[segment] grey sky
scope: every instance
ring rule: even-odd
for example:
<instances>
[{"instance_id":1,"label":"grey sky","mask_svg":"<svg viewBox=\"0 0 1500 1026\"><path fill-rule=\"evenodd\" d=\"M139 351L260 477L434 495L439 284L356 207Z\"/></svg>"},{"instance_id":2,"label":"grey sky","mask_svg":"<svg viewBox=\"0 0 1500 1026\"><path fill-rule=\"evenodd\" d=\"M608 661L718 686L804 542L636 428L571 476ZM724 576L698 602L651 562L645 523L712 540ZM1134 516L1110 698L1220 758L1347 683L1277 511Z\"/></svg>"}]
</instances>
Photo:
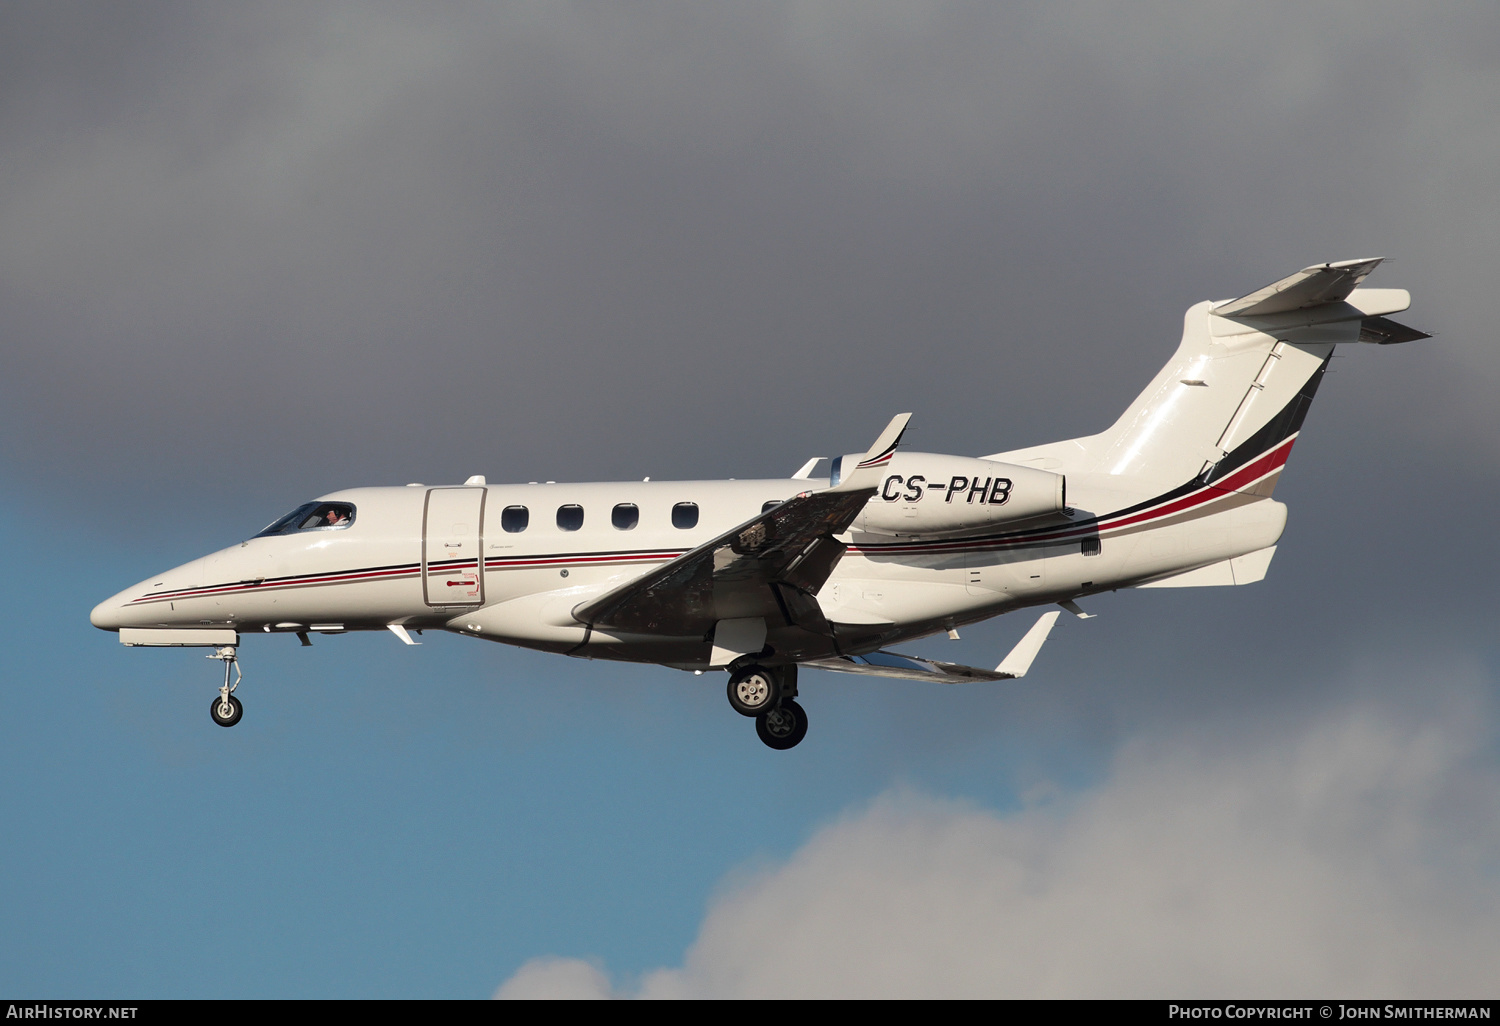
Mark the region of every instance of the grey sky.
<instances>
[{"instance_id":1,"label":"grey sky","mask_svg":"<svg viewBox=\"0 0 1500 1026\"><path fill-rule=\"evenodd\" d=\"M285 497L351 484L488 474L495 479L784 474L807 453L856 448L897 407L916 410L914 445L977 452L1100 428L1168 354L1191 301L1246 291L1311 261L1381 253L1398 259L1375 283L1414 290L1416 322L1445 334L1418 359L1384 353L1366 389L1394 393L1403 374L1450 392L1443 411L1384 428L1408 445L1450 447L1495 426L1487 399L1498 369L1481 302L1495 247L1499 16L1489 6L1269 5L888 6L861 4L808 7L389 5L8 7L0 84L0 291L11 370L1 385L7 429L29 439L11 460L28 479L187 490L230 478Z\"/></svg>"}]
</instances>

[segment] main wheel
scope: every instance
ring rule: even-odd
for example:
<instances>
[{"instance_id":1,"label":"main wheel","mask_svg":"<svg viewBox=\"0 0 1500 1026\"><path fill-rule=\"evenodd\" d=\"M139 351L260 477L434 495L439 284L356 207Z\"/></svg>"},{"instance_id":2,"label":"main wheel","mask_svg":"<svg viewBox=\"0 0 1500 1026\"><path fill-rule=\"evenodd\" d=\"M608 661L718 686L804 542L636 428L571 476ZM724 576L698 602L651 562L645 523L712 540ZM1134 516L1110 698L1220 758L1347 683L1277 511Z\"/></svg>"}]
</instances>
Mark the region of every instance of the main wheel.
<instances>
[{"instance_id":1,"label":"main wheel","mask_svg":"<svg viewBox=\"0 0 1500 1026\"><path fill-rule=\"evenodd\" d=\"M243 714L242 703L231 694L228 698L228 714L225 716L220 696L216 696L211 702L211 715L215 723L223 727L231 727L239 722Z\"/></svg>"},{"instance_id":2,"label":"main wheel","mask_svg":"<svg viewBox=\"0 0 1500 1026\"><path fill-rule=\"evenodd\" d=\"M771 671L762 666L752 665L731 674L728 684L727 693L730 704L740 714L750 717L756 717L776 707L780 691L777 678Z\"/></svg>"},{"instance_id":3,"label":"main wheel","mask_svg":"<svg viewBox=\"0 0 1500 1026\"><path fill-rule=\"evenodd\" d=\"M785 750L794 747L805 737L808 726L807 714L796 701L788 699L781 702L779 706L756 718L756 732L765 745L778 750Z\"/></svg>"}]
</instances>

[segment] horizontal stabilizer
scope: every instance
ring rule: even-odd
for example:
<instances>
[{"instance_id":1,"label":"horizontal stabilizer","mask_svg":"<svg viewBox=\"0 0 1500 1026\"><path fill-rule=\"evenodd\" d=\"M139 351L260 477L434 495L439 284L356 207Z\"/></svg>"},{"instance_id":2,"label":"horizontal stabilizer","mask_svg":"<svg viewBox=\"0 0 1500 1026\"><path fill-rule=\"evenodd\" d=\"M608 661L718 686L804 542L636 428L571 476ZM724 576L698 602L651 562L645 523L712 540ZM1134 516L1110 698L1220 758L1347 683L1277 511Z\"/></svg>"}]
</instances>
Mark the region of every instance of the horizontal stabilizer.
<instances>
[{"instance_id":1,"label":"horizontal stabilizer","mask_svg":"<svg viewBox=\"0 0 1500 1026\"><path fill-rule=\"evenodd\" d=\"M811 661L804 665L840 672L940 683L988 682L1021 678L1025 675L1060 614L1053 611L1044 614L997 667L993 670L881 651L866 654Z\"/></svg>"},{"instance_id":2,"label":"horizontal stabilizer","mask_svg":"<svg viewBox=\"0 0 1500 1026\"><path fill-rule=\"evenodd\" d=\"M1364 319L1361 323L1360 342L1384 345L1398 344L1433 337L1429 334L1383 317L1377 316Z\"/></svg>"},{"instance_id":3,"label":"horizontal stabilizer","mask_svg":"<svg viewBox=\"0 0 1500 1026\"><path fill-rule=\"evenodd\" d=\"M1345 300L1384 258L1345 261L1307 267L1295 274L1242 297L1214 307L1212 313L1227 317L1255 317L1288 312Z\"/></svg>"}]
</instances>

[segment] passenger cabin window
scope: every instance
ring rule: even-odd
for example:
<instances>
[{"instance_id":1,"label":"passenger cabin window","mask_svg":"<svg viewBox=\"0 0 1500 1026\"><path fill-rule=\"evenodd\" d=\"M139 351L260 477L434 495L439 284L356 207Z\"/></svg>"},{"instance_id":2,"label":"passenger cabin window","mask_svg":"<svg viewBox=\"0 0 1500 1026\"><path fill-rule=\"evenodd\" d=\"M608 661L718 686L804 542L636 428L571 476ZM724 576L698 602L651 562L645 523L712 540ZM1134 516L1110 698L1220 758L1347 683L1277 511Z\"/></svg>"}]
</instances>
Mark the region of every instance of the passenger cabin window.
<instances>
[{"instance_id":1,"label":"passenger cabin window","mask_svg":"<svg viewBox=\"0 0 1500 1026\"><path fill-rule=\"evenodd\" d=\"M352 524L355 518L355 506L347 503L326 503L310 502L302 505L274 522L254 537L262 537L297 533L303 531L322 529L346 528Z\"/></svg>"},{"instance_id":2,"label":"passenger cabin window","mask_svg":"<svg viewBox=\"0 0 1500 1026\"><path fill-rule=\"evenodd\" d=\"M614 505L611 518L613 526L619 530L633 530L639 523L639 510L637 504L625 503Z\"/></svg>"},{"instance_id":3,"label":"passenger cabin window","mask_svg":"<svg viewBox=\"0 0 1500 1026\"><path fill-rule=\"evenodd\" d=\"M519 533L525 531L529 523L529 508L519 505L512 505L504 508L501 515L501 524L502 530L508 533Z\"/></svg>"},{"instance_id":4,"label":"passenger cabin window","mask_svg":"<svg viewBox=\"0 0 1500 1026\"><path fill-rule=\"evenodd\" d=\"M584 509L581 505L569 504L558 507L556 521L559 529L565 531L575 531L580 529L584 522Z\"/></svg>"},{"instance_id":5,"label":"passenger cabin window","mask_svg":"<svg viewBox=\"0 0 1500 1026\"><path fill-rule=\"evenodd\" d=\"M699 509L696 503L688 502L681 502L673 506L671 518L673 526L680 529L690 529L696 527L699 519Z\"/></svg>"}]
</instances>

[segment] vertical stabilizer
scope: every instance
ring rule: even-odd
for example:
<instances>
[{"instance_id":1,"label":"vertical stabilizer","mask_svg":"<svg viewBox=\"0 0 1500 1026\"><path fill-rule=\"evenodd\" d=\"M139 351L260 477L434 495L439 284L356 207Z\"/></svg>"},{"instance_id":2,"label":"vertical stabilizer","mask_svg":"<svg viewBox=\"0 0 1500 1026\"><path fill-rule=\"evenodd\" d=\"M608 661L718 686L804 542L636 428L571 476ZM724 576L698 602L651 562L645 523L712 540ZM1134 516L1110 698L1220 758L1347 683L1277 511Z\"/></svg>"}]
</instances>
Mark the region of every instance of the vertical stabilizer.
<instances>
[{"instance_id":1,"label":"vertical stabilizer","mask_svg":"<svg viewBox=\"0 0 1500 1026\"><path fill-rule=\"evenodd\" d=\"M1091 446L1098 457L1093 472L1166 488L1194 479L1221 480L1240 467L1279 449L1282 463L1301 425L1336 342L1357 340L1359 320L1273 332L1251 330L1212 314L1210 303L1200 303L1187 312L1182 341L1176 354L1118 421ZM1274 473L1269 484L1258 480L1255 485L1266 495L1274 484Z\"/></svg>"},{"instance_id":2,"label":"vertical stabilizer","mask_svg":"<svg viewBox=\"0 0 1500 1026\"><path fill-rule=\"evenodd\" d=\"M1403 290L1357 288L1380 260L1358 260L1312 266L1237 300L1197 303L1185 313L1182 340L1170 361L1108 430L1091 437L989 457L1023 463L1032 462L1119 480L1130 489L1167 490L1195 480L1236 491L1270 495L1337 344L1424 336L1382 317L1407 308L1411 297Z\"/></svg>"}]
</instances>

